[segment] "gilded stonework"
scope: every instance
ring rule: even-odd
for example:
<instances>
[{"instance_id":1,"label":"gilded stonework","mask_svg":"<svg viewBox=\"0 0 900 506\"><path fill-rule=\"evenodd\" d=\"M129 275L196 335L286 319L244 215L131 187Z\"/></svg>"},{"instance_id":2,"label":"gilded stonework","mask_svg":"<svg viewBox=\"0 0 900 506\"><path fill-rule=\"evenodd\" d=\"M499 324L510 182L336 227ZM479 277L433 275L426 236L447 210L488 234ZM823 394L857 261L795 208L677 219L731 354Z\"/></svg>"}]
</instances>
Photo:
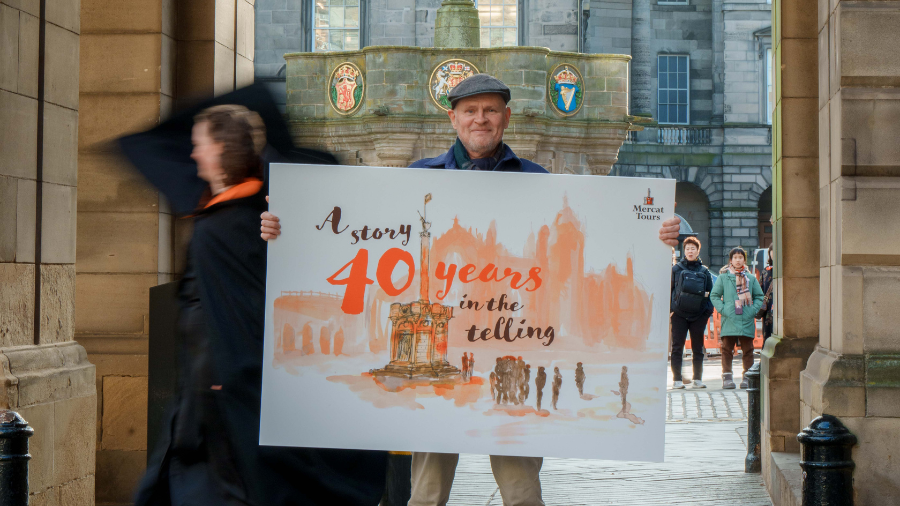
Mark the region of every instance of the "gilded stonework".
<instances>
[{"instance_id":1,"label":"gilded stonework","mask_svg":"<svg viewBox=\"0 0 900 506\"><path fill-rule=\"evenodd\" d=\"M332 73L328 81L328 90L330 102L332 106L338 114L345 115L351 115L358 111L362 103L363 99L365 84L362 72L355 64L349 62L345 62L338 65Z\"/></svg>"},{"instance_id":2,"label":"gilded stonework","mask_svg":"<svg viewBox=\"0 0 900 506\"><path fill-rule=\"evenodd\" d=\"M475 65L465 60L459 59L451 59L438 64L432 73L429 82L430 95L435 104L439 107L445 110L451 110L451 105L448 96L451 90L457 86L461 81L480 72Z\"/></svg>"},{"instance_id":3,"label":"gilded stonework","mask_svg":"<svg viewBox=\"0 0 900 506\"><path fill-rule=\"evenodd\" d=\"M554 67L548 78L548 99L554 111L563 116L573 116L579 112L583 104L584 82L580 71L573 64L563 63Z\"/></svg>"}]
</instances>

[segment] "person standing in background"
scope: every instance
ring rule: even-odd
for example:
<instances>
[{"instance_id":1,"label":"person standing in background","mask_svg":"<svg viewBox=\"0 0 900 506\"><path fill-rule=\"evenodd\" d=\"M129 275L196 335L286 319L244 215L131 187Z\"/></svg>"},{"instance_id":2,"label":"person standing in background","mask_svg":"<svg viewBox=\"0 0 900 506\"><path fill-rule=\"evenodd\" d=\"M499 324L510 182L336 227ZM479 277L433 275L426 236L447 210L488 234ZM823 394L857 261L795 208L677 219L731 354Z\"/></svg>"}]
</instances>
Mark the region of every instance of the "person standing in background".
<instances>
[{"instance_id":1,"label":"person standing in background","mask_svg":"<svg viewBox=\"0 0 900 506\"><path fill-rule=\"evenodd\" d=\"M763 329L764 341L773 334L774 310L774 285L773 252L772 246L770 245L767 252L767 264L761 275L761 288L764 293L764 304L763 308L757 316L763 320Z\"/></svg>"},{"instance_id":2,"label":"person standing in background","mask_svg":"<svg viewBox=\"0 0 900 506\"><path fill-rule=\"evenodd\" d=\"M702 381L704 353L704 334L708 320L713 312L713 305L709 297L713 284L712 275L702 262L699 256L701 245L700 241L694 237L687 237L683 244L684 258L672 267L670 307L670 316L672 333L671 344L671 368L673 376L673 389L683 389L687 382L682 379L682 363L686 337L690 332L693 365L692 388L706 388Z\"/></svg>"},{"instance_id":3,"label":"person standing in background","mask_svg":"<svg viewBox=\"0 0 900 506\"><path fill-rule=\"evenodd\" d=\"M735 345L739 343L742 351L743 378L739 387L745 389L749 387L749 381L745 375L754 362L755 315L763 306L764 295L755 277L746 266L746 251L738 247L730 250L727 270L718 277L710 294L710 299L715 308L722 316L721 324L723 384L723 389L734 389L732 366Z\"/></svg>"}]
</instances>

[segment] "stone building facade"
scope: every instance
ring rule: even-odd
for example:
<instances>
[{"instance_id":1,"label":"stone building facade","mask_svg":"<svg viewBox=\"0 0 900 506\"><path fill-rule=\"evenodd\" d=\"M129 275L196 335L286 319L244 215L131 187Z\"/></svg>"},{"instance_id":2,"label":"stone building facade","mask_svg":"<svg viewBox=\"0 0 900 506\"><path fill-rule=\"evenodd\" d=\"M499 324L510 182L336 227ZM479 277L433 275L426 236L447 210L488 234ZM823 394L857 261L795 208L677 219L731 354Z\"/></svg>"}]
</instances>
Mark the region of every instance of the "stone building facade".
<instances>
[{"instance_id":1,"label":"stone building facade","mask_svg":"<svg viewBox=\"0 0 900 506\"><path fill-rule=\"evenodd\" d=\"M538 46L557 51L631 54L630 113L654 118L644 131L631 133L611 174L621 176L677 178L679 212L688 220L705 246L701 254L708 265L723 266L728 249L738 245L750 250L771 243L771 93L771 4L758 0L747 2L720 0L478 0L482 26L482 46L493 47L502 39L501 45ZM286 104L285 53L378 46L433 46L434 18L442 0L373 0L365 2L340 2L342 17L330 18L336 8L325 0L316 8L311 0L258 0L255 72L258 81L267 81ZM344 20L338 28L355 30L353 37L334 45L316 45L338 20Z\"/></svg>"},{"instance_id":2,"label":"stone building facade","mask_svg":"<svg viewBox=\"0 0 900 506\"><path fill-rule=\"evenodd\" d=\"M147 462L148 288L173 279L182 268L185 225L174 220L164 201L111 150L110 141L122 135L152 127L173 111L202 98L253 82L254 0L63 0L51 2L0 0L0 333L0 408L16 409L36 431L30 441L30 504L75 506L129 504Z\"/></svg>"}]
</instances>

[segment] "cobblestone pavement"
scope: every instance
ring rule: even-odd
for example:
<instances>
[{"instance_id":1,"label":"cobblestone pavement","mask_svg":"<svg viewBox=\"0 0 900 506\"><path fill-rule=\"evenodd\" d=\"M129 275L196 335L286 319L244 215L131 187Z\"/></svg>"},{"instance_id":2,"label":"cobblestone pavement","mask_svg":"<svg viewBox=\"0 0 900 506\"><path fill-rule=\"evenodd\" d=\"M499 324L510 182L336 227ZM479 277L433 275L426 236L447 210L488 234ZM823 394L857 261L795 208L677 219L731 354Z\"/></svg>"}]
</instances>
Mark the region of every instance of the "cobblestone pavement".
<instances>
[{"instance_id":1,"label":"cobblestone pavement","mask_svg":"<svg viewBox=\"0 0 900 506\"><path fill-rule=\"evenodd\" d=\"M653 463L545 458L541 474L544 503L550 506L600 506L604 505L653 506L730 506L738 502L743 506L772 506L760 475L744 473L746 426L747 392L739 390L722 390L721 365L716 358L705 360L704 371L707 389L668 389L665 463ZM502 501L491 471L488 457L483 455L461 455L449 503L450 506L502 506ZM686 378L690 377L689 365L686 361ZM734 370L741 371L736 362Z\"/></svg>"},{"instance_id":2,"label":"cobblestone pavement","mask_svg":"<svg viewBox=\"0 0 900 506\"><path fill-rule=\"evenodd\" d=\"M668 392L667 405L667 422L700 421L741 421L747 419L747 391L735 390L722 390L718 391L700 390L676 390Z\"/></svg>"}]
</instances>

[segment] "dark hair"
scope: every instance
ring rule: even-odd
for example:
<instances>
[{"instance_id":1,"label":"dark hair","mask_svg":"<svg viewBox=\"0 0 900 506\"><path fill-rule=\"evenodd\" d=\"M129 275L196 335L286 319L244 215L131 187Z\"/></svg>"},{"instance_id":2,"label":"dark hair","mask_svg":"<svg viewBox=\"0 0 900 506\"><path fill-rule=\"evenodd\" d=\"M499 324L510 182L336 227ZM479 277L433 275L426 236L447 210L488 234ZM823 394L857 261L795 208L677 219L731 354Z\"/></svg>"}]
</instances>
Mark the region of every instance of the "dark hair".
<instances>
[{"instance_id":1,"label":"dark hair","mask_svg":"<svg viewBox=\"0 0 900 506\"><path fill-rule=\"evenodd\" d=\"M747 257L747 253L746 252L743 248L739 247L734 247L736 248L731 249L729 253L729 264L734 256L738 254L742 255L745 261L746 261Z\"/></svg>"},{"instance_id":2,"label":"dark hair","mask_svg":"<svg viewBox=\"0 0 900 506\"><path fill-rule=\"evenodd\" d=\"M228 104L207 108L194 117L196 123L207 122L209 136L216 142L224 144L220 163L225 175L224 185L229 186L237 184L250 177L262 178L262 170L259 155L265 143L265 127L259 115L242 106Z\"/></svg>"},{"instance_id":3,"label":"dark hair","mask_svg":"<svg viewBox=\"0 0 900 506\"><path fill-rule=\"evenodd\" d=\"M683 247L685 247L689 244L694 244L697 248L698 250L701 249L701 242L695 237L691 236L686 238L683 243Z\"/></svg>"}]
</instances>

